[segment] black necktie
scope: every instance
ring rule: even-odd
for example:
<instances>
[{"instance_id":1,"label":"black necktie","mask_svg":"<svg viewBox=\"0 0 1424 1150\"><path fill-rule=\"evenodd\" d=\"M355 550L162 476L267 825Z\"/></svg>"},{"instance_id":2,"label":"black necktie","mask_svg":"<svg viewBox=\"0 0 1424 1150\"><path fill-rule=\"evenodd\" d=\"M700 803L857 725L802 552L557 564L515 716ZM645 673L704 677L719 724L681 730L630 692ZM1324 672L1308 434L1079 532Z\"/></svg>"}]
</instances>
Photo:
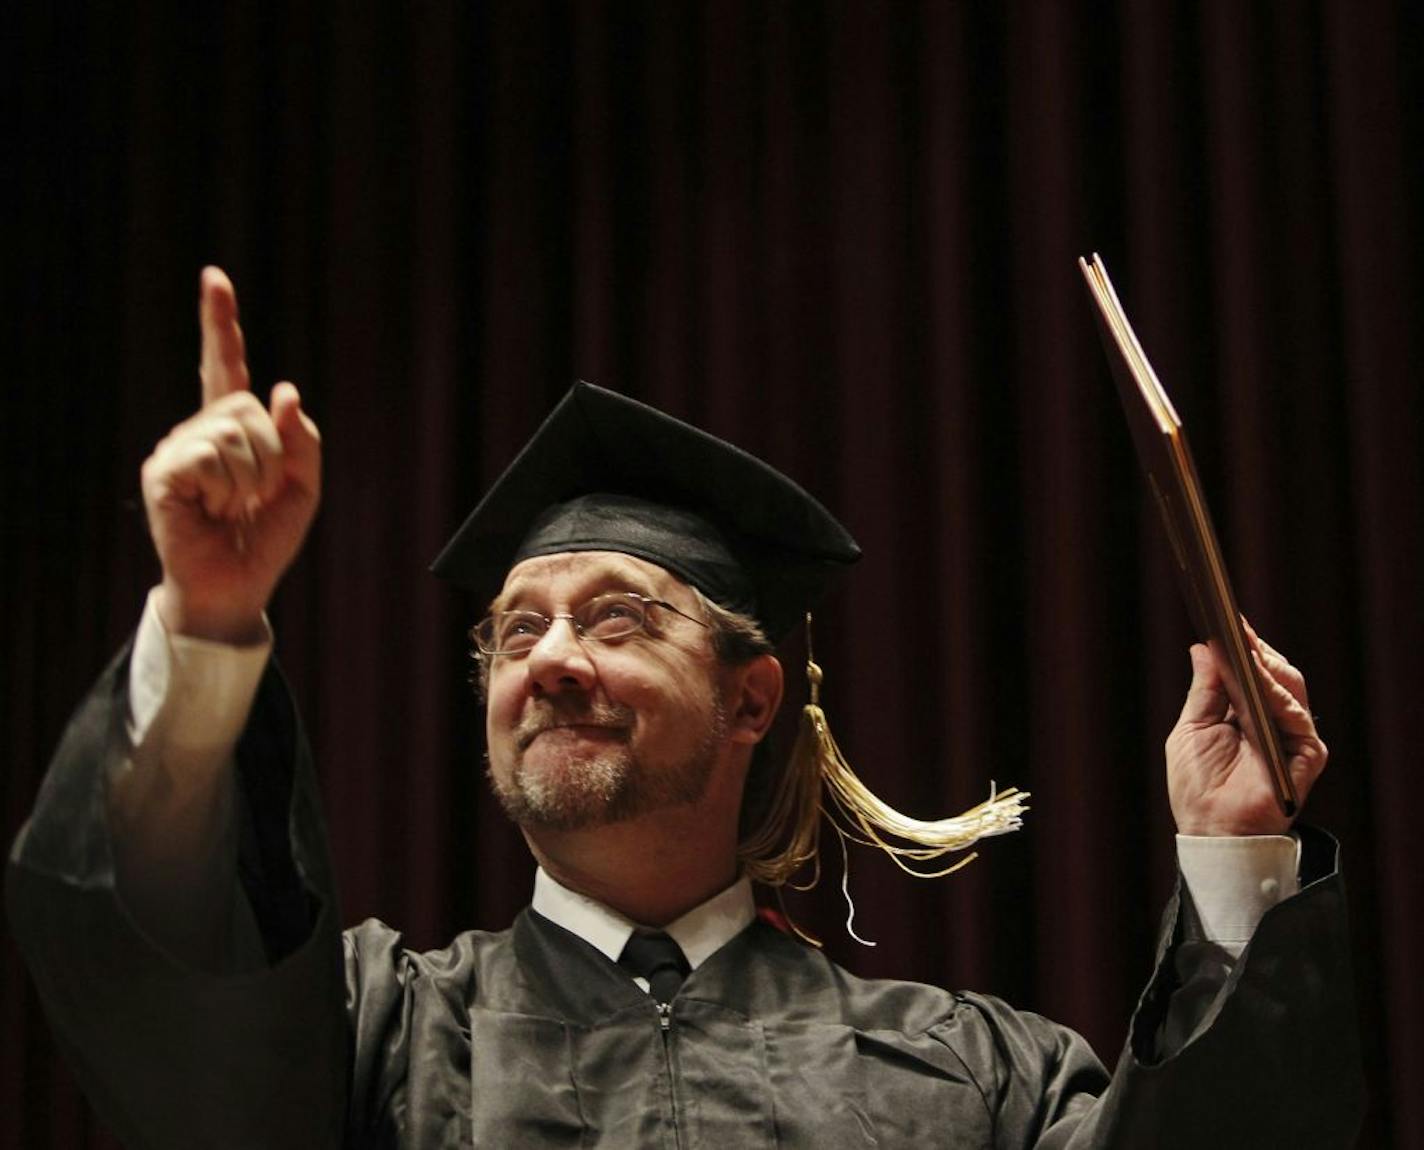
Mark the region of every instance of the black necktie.
<instances>
[{"instance_id":1,"label":"black necktie","mask_svg":"<svg viewBox=\"0 0 1424 1150\"><path fill-rule=\"evenodd\" d=\"M647 979L652 996L660 1003L669 1003L689 971L690 967L678 944L666 933L638 931L630 937L618 961L619 965L634 975Z\"/></svg>"}]
</instances>

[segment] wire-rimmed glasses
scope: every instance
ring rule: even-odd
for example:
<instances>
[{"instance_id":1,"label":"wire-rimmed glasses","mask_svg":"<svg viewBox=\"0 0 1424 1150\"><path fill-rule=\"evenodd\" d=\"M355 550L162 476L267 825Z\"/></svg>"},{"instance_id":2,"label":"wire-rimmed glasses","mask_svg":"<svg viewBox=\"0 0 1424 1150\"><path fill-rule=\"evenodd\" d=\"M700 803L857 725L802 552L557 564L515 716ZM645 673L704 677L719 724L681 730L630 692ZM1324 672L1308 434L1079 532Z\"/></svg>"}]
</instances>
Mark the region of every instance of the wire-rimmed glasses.
<instances>
[{"instance_id":1,"label":"wire-rimmed glasses","mask_svg":"<svg viewBox=\"0 0 1424 1150\"><path fill-rule=\"evenodd\" d=\"M472 627L471 635L478 650L484 655L521 656L528 653L560 618L569 620L577 637L583 641L605 642L621 640L646 631L649 609L655 607L670 611L703 627L709 624L686 613L670 603L632 592L610 592L593 597L569 613L549 615L529 610L496 611Z\"/></svg>"}]
</instances>

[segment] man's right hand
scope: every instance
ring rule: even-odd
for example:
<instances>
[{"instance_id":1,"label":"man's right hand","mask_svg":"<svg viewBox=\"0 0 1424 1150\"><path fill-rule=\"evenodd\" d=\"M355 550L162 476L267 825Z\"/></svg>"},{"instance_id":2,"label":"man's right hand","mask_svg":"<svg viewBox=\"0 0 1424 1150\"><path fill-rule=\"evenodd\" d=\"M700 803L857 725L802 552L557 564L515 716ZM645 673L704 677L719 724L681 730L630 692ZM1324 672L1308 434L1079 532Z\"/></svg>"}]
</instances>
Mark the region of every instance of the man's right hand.
<instances>
[{"instance_id":1,"label":"man's right hand","mask_svg":"<svg viewBox=\"0 0 1424 1150\"><path fill-rule=\"evenodd\" d=\"M235 293L229 278L219 269L209 266L200 275L202 409L174 428L142 465L141 480L149 526L164 573L157 606L166 627L174 633L229 643L254 642L264 634L262 615L281 576L295 558L318 506L320 490L320 438L317 427L303 411L297 387L285 381L274 386L268 409L251 393Z\"/></svg>"}]
</instances>

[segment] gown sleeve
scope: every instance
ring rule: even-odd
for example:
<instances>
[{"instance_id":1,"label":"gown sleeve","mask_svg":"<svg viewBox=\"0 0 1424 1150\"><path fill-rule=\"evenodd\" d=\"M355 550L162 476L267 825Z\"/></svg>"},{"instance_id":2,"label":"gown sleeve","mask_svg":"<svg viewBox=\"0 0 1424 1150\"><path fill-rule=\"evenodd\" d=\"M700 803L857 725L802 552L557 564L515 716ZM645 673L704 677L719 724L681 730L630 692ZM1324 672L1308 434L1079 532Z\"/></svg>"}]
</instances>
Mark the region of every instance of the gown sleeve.
<instances>
[{"instance_id":1,"label":"gown sleeve","mask_svg":"<svg viewBox=\"0 0 1424 1150\"><path fill-rule=\"evenodd\" d=\"M13 933L30 967L60 1046L95 1109L126 1147L333 1147L341 1144L349 1059L339 927L312 766L294 709L276 667L267 670L237 752L238 809L242 812L237 868L240 890L213 891L257 922L265 963L218 962L216 971L192 969L170 955L135 923L116 889L113 847L107 815L107 784L128 751L126 728L128 650L111 664L70 722L45 778L33 813L11 849L5 892Z\"/></svg>"},{"instance_id":2,"label":"gown sleeve","mask_svg":"<svg viewBox=\"0 0 1424 1150\"><path fill-rule=\"evenodd\" d=\"M1253 1150L1352 1147L1362 1118L1364 1095L1343 889L1331 837L1303 827L1302 891L1268 910L1239 960L1202 937L1189 896L1181 884L1166 912L1154 974L1139 1001L1124 1048L1106 1088L1083 1039L1067 1029L989 998L967 996L984 1022L984 1064L995 1068L984 1089L995 1110L996 1146L1056 1150L1122 1150L1149 1146L1157 1150Z\"/></svg>"}]
</instances>

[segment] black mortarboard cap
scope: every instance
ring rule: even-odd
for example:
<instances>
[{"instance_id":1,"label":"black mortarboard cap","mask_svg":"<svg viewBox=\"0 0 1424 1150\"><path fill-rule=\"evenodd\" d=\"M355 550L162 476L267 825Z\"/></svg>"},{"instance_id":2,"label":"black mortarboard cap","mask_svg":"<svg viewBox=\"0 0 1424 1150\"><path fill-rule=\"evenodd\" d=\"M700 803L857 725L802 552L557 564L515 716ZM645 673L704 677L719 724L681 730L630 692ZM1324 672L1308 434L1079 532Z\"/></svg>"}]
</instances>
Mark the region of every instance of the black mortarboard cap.
<instances>
[{"instance_id":1,"label":"black mortarboard cap","mask_svg":"<svg viewBox=\"0 0 1424 1150\"><path fill-rule=\"evenodd\" d=\"M755 616L774 643L786 636L818 598L834 572L859 558L860 549L844 527L796 483L754 456L644 404L593 385L578 383L568 392L432 564L434 573L480 595L494 595L514 564L532 556L572 551L612 550L640 557L668 569L721 605Z\"/></svg>"}]
</instances>

